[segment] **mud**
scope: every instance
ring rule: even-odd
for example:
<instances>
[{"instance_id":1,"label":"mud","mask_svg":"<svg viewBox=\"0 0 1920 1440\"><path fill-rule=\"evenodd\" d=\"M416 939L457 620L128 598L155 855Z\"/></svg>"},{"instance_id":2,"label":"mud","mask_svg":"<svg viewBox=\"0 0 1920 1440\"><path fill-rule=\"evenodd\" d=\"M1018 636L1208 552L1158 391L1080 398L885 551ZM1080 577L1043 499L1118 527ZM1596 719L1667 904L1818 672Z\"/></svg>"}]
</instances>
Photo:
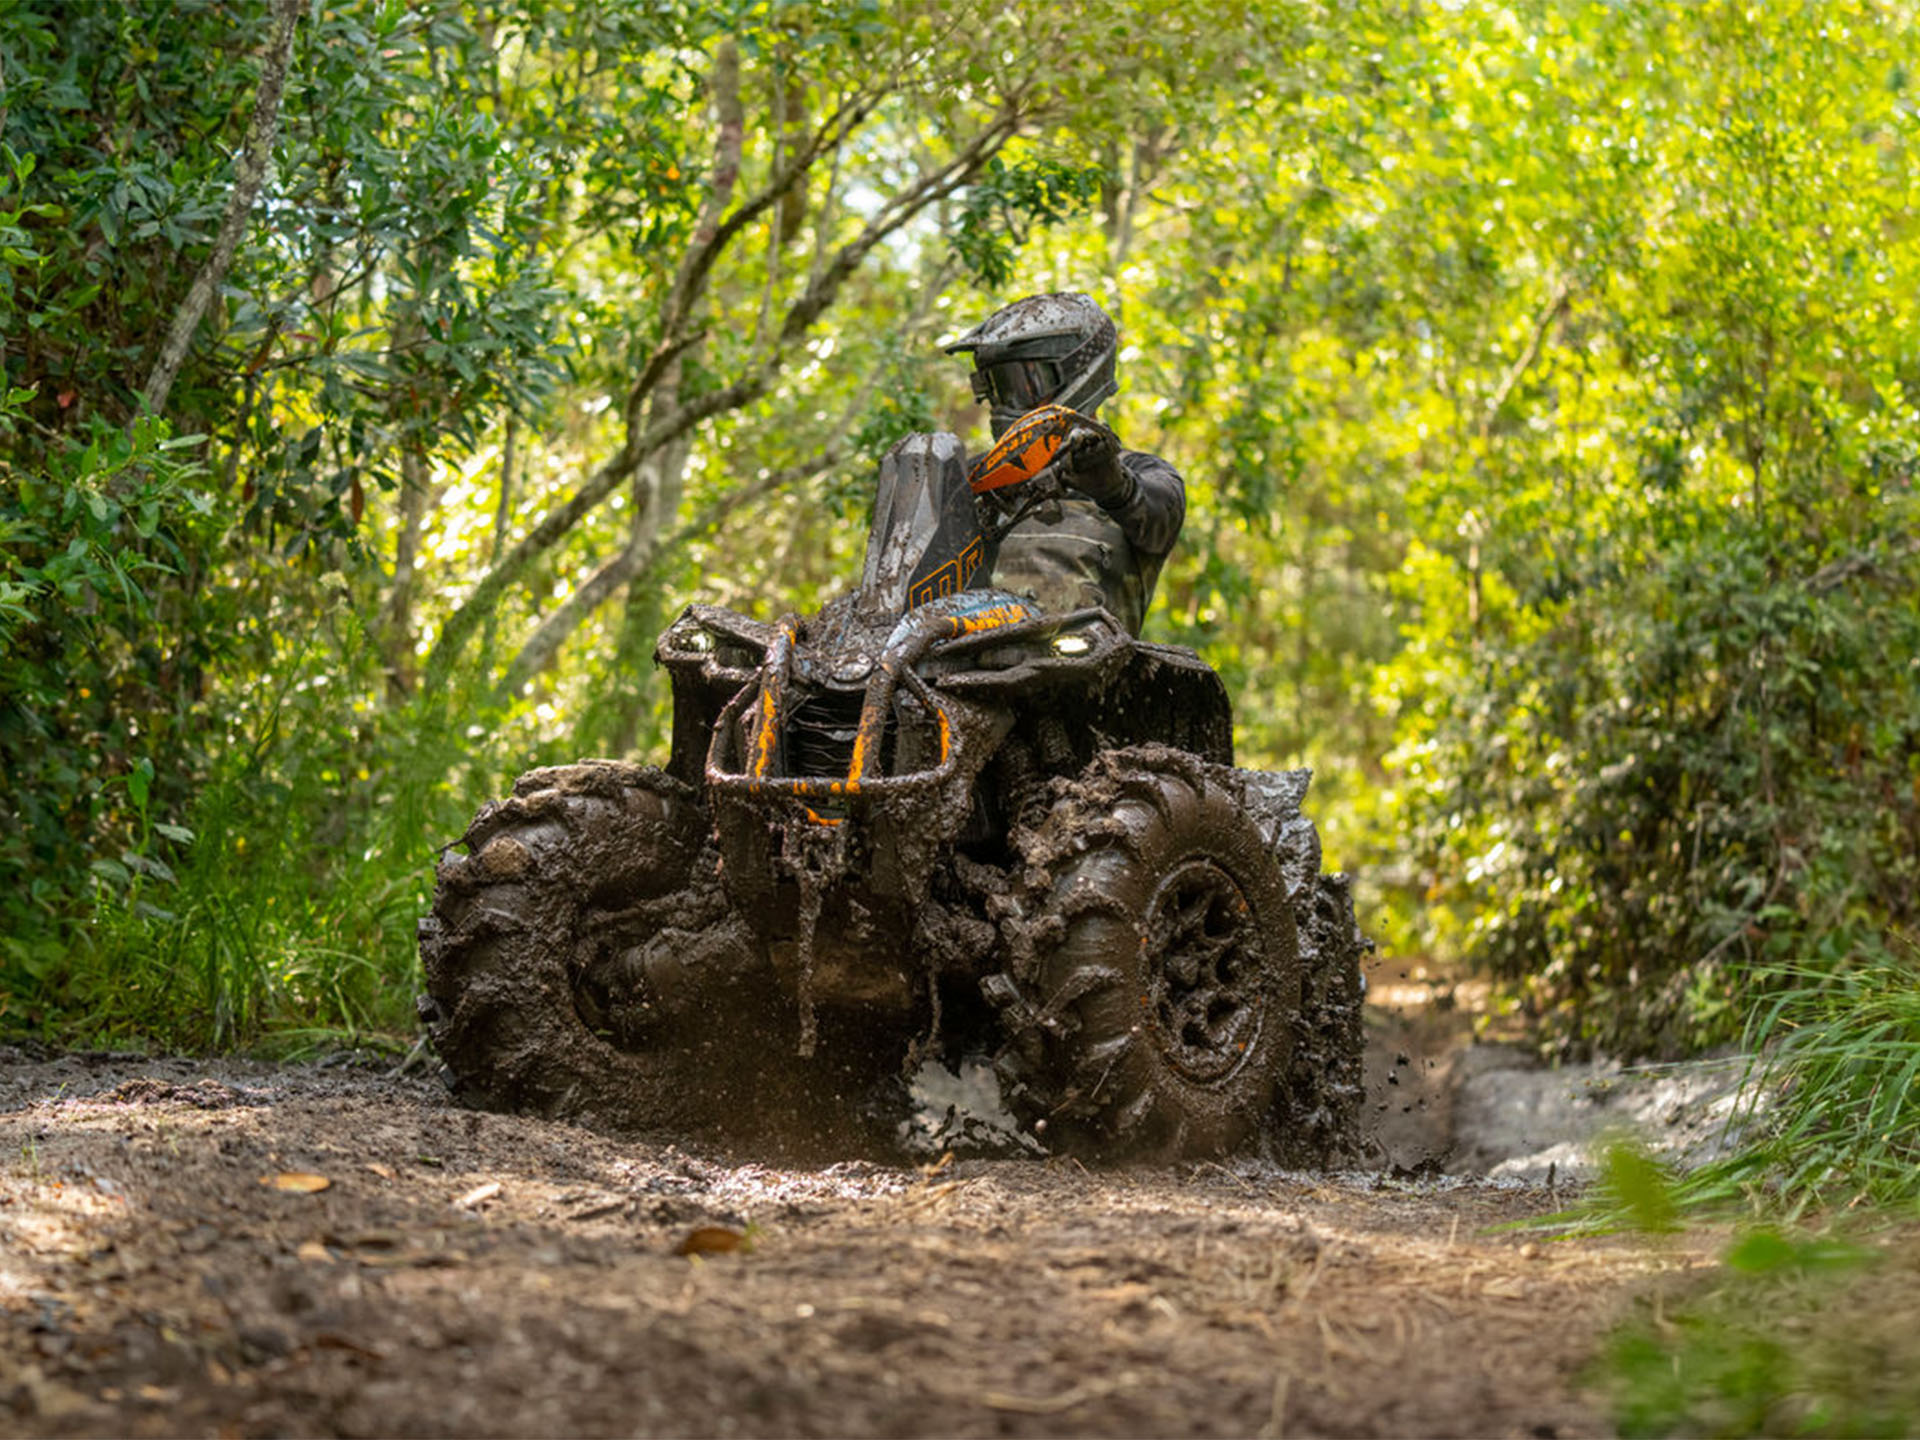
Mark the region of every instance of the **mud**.
<instances>
[{"instance_id":1,"label":"mud","mask_svg":"<svg viewBox=\"0 0 1920 1440\"><path fill-rule=\"evenodd\" d=\"M1684 1249L1613 1241L1552 1244L1499 1228L1566 1199L1516 1182L1292 1173L1252 1160L1090 1173L1070 1161L960 1161L923 1168L855 1162L777 1169L755 1152L614 1138L573 1124L461 1110L433 1083L347 1067L284 1068L114 1057L41 1059L0 1051L0 1435L696 1434L701 1435L1588 1435L1609 1427L1576 1379L1602 1327L1635 1295L1702 1261ZM276 1189L283 1175L320 1177L325 1189Z\"/></svg>"}]
</instances>

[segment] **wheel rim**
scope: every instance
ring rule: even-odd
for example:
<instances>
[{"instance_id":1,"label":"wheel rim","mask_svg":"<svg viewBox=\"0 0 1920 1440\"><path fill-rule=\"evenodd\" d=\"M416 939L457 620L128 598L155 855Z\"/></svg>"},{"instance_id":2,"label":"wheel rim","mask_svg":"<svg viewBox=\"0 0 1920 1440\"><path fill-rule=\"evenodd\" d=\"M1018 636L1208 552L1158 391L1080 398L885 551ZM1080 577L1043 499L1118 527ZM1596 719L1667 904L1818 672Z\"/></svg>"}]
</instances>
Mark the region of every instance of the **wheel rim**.
<instances>
[{"instance_id":1,"label":"wheel rim","mask_svg":"<svg viewBox=\"0 0 1920 1440\"><path fill-rule=\"evenodd\" d=\"M1214 1085L1231 1078L1253 1054L1263 1020L1262 990L1265 956L1254 915L1234 877L1210 860L1192 860L1169 873L1157 888L1147 911L1143 939L1148 967L1147 1003L1159 1043L1171 1067L1195 1084Z\"/></svg>"}]
</instances>

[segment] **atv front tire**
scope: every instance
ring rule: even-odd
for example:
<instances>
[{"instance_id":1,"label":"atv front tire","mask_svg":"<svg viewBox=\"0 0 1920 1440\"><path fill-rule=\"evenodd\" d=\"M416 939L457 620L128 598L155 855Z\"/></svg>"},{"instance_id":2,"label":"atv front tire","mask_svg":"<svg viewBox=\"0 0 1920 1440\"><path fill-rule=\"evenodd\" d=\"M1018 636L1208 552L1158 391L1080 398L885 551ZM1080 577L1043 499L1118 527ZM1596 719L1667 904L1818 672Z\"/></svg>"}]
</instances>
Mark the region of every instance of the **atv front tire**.
<instances>
[{"instance_id":1,"label":"atv front tire","mask_svg":"<svg viewBox=\"0 0 1920 1440\"><path fill-rule=\"evenodd\" d=\"M462 839L469 853L441 861L432 914L419 925L426 990L418 1005L432 1045L448 1068L456 1094L473 1105L556 1116L599 1113L642 1124L683 1121L684 1097L634 1041L640 1029L629 1012L642 1001L634 983L607 983L628 956L674 917L700 922L697 876L706 832L696 791L652 767L597 761L530 772L517 780L512 797L483 807Z\"/></svg>"},{"instance_id":2,"label":"atv front tire","mask_svg":"<svg viewBox=\"0 0 1920 1440\"><path fill-rule=\"evenodd\" d=\"M1268 1114L1291 1057L1301 985L1295 916L1277 865L1260 832L1227 788L1192 756L1165 747L1147 746L1102 753L1081 777L1060 787L1040 827L1017 837L1025 862L1013 943L1014 972L987 983L1013 1035L1001 1063L1011 1102L1053 1148L1089 1154L1164 1159L1220 1154L1249 1137Z\"/></svg>"},{"instance_id":3,"label":"atv front tire","mask_svg":"<svg viewBox=\"0 0 1920 1440\"><path fill-rule=\"evenodd\" d=\"M1294 896L1302 973L1301 998L1289 1075L1283 1085L1276 1113L1279 1155L1289 1164L1325 1166L1354 1151L1358 1143L1360 1110L1364 1099L1364 1004L1366 985L1360 962L1372 946L1358 928L1348 875L1316 875Z\"/></svg>"}]
</instances>

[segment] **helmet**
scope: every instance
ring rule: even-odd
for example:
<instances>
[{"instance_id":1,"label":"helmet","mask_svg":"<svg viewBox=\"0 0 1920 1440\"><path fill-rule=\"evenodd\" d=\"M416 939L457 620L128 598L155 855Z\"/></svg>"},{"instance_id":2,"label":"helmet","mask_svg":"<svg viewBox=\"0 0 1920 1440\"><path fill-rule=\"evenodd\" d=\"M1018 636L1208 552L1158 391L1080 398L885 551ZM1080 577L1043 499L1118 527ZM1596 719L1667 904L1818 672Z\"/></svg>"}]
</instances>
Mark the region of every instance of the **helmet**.
<instances>
[{"instance_id":1,"label":"helmet","mask_svg":"<svg viewBox=\"0 0 1920 1440\"><path fill-rule=\"evenodd\" d=\"M1080 293L1055 293L1028 297L1003 308L944 348L948 354L971 352L975 367L972 379L974 396L989 403L991 429L997 438L1022 415L1044 403L1060 404L1089 417L1115 392L1116 326L1091 297Z\"/></svg>"}]
</instances>

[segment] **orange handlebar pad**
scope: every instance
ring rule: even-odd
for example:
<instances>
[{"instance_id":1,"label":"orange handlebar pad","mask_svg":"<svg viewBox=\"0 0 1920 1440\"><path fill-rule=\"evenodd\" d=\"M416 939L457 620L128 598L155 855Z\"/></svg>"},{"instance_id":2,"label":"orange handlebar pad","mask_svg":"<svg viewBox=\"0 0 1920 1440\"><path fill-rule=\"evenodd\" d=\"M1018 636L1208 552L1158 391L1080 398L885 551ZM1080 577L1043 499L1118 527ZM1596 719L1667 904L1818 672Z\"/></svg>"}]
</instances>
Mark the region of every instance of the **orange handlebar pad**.
<instances>
[{"instance_id":1,"label":"orange handlebar pad","mask_svg":"<svg viewBox=\"0 0 1920 1440\"><path fill-rule=\"evenodd\" d=\"M1073 425L1087 423L1075 411L1060 405L1044 405L1023 415L969 471L969 485L976 495L1032 480L1057 457Z\"/></svg>"}]
</instances>

